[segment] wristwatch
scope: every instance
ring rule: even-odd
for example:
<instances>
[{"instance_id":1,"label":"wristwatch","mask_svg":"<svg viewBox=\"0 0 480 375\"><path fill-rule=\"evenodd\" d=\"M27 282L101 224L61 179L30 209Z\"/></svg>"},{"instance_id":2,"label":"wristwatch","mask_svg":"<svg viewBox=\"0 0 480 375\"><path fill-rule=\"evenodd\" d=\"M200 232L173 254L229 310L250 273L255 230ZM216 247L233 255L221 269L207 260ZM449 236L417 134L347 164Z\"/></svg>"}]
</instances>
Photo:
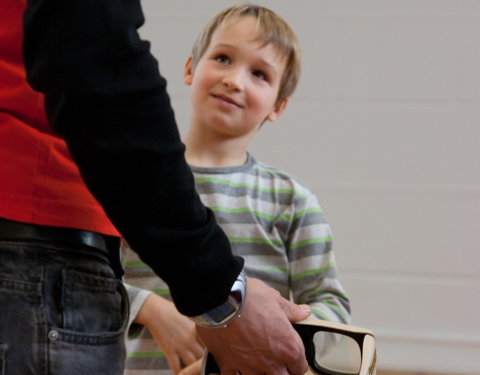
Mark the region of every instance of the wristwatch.
<instances>
[{"instance_id":1,"label":"wristwatch","mask_svg":"<svg viewBox=\"0 0 480 375\"><path fill-rule=\"evenodd\" d=\"M234 283L227 299L225 302L203 314L195 316L189 318L198 325L209 328L217 328L226 327L231 322L240 316L244 305L246 293L246 276L243 270L241 271Z\"/></svg>"}]
</instances>

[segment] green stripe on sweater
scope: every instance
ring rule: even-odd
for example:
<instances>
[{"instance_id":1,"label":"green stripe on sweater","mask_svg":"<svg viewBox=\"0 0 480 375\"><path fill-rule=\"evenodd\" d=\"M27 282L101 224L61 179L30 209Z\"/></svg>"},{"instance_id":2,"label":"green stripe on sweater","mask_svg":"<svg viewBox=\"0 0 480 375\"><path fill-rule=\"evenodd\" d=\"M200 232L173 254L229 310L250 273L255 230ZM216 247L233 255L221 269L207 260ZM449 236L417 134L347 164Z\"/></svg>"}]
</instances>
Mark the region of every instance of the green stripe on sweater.
<instances>
[{"instance_id":1,"label":"green stripe on sweater","mask_svg":"<svg viewBox=\"0 0 480 375\"><path fill-rule=\"evenodd\" d=\"M239 183L227 180L218 179L218 178L205 177L203 178L195 178L195 183L202 183L206 182L211 183L216 183L230 186L235 187L244 187L264 192L271 192L287 194L293 194L296 192L292 189L288 189L268 188L262 187L258 185L255 185L247 183Z\"/></svg>"},{"instance_id":2,"label":"green stripe on sweater","mask_svg":"<svg viewBox=\"0 0 480 375\"><path fill-rule=\"evenodd\" d=\"M160 352L127 352L127 358L165 358L165 357L164 353Z\"/></svg>"},{"instance_id":3,"label":"green stripe on sweater","mask_svg":"<svg viewBox=\"0 0 480 375\"><path fill-rule=\"evenodd\" d=\"M324 243L332 241L332 236L324 236L326 237L321 237L313 238L296 242L290 245L290 249L294 249L303 246L318 243Z\"/></svg>"},{"instance_id":4,"label":"green stripe on sweater","mask_svg":"<svg viewBox=\"0 0 480 375\"><path fill-rule=\"evenodd\" d=\"M330 268L335 268L336 266L335 262L331 262L318 269L314 269L308 270L305 271L292 276L292 281L296 281L302 278L313 275L320 274L324 272Z\"/></svg>"}]
</instances>

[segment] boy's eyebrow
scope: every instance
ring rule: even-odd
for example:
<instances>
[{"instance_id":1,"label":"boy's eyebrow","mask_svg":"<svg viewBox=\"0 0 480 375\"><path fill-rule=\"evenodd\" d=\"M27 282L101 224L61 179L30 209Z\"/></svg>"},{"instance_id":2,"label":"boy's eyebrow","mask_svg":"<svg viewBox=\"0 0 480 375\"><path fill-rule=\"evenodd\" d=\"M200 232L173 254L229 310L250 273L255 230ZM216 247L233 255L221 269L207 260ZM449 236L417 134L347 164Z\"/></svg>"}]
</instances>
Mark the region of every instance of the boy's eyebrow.
<instances>
[{"instance_id":1,"label":"boy's eyebrow","mask_svg":"<svg viewBox=\"0 0 480 375\"><path fill-rule=\"evenodd\" d=\"M259 59L260 61L271 74L277 75L277 69L271 64L263 59Z\"/></svg>"}]
</instances>

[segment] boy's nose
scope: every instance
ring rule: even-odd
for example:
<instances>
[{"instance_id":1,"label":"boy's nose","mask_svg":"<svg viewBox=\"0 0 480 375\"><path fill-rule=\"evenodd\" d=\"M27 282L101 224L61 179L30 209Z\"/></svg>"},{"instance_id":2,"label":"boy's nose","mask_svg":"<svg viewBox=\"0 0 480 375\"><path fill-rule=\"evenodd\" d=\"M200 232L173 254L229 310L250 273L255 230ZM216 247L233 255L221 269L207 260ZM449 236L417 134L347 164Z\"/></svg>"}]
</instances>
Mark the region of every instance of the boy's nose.
<instances>
[{"instance_id":1,"label":"boy's nose","mask_svg":"<svg viewBox=\"0 0 480 375\"><path fill-rule=\"evenodd\" d=\"M223 78L223 84L229 88L229 89L237 91L241 91L243 88L243 72L240 71L240 69L232 69L227 72Z\"/></svg>"}]
</instances>

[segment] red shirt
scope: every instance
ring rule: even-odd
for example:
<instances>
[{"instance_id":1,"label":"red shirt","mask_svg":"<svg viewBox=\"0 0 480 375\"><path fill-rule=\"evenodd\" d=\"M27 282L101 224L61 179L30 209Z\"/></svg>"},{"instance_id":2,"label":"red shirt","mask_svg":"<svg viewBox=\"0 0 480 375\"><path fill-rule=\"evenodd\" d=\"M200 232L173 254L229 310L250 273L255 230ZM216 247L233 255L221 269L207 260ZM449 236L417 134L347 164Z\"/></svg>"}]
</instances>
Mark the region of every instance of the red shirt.
<instances>
[{"instance_id":1,"label":"red shirt","mask_svg":"<svg viewBox=\"0 0 480 375\"><path fill-rule=\"evenodd\" d=\"M0 14L0 217L12 220L43 225L82 229L110 235L118 235L117 231L106 215L103 209L87 189L74 162L71 157L64 141L55 135L49 125L44 112L42 95L34 91L26 82L22 56L22 17L26 0L2 1L2 10Z\"/></svg>"}]
</instances>

